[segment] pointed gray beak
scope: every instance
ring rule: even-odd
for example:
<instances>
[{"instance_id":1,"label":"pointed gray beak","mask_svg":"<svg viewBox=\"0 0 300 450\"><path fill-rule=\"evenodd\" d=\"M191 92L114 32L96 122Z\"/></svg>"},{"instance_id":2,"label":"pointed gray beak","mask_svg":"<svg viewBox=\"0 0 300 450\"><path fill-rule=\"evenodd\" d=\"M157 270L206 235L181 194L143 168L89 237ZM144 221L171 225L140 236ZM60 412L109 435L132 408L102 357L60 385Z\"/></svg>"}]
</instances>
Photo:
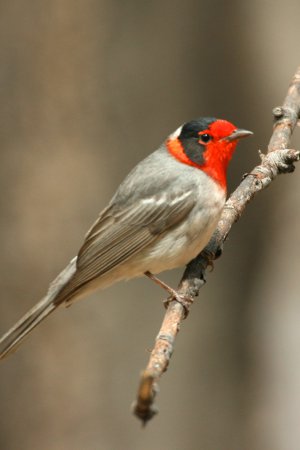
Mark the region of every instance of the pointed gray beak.
<instances>
[{"instance_id":1,"label":"pointed gray beak","mask_svg":"<svg viewBox=\"0 0 300 450\"><path fill-rule=\"evenodd\" d=\"M236 140L253 135L253 132L243 129L236 129L228 136L222 139L228 141L230 141L228 142Z\"/></svg>"}]
</instances>

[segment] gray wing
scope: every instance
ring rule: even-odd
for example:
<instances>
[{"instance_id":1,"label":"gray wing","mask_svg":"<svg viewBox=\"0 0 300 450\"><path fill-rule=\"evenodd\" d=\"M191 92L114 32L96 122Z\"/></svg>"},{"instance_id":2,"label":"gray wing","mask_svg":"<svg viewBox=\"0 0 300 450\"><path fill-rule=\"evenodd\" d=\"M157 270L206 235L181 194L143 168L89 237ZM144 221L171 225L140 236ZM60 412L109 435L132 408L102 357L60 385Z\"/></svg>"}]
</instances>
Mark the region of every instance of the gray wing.
<instances>
[{"instance_id":1,"label":"gray wing","mask_svg":"<svg viewBox=\"0 0 300 450\"><path fill-rule=\"evenodd\" d=\"M129 206L120 208L113 204L103 211L98 219L87 234L85 241L79 252L77 260L77 269L74 277L70 282L67 290L73 292L78 290L85 284L115 268L149 245L168 229L181 222L188 214L195 205L195 195L193 191L181 192L171 195L162 194L136 201Z\"/></svg>"}]
</instances>

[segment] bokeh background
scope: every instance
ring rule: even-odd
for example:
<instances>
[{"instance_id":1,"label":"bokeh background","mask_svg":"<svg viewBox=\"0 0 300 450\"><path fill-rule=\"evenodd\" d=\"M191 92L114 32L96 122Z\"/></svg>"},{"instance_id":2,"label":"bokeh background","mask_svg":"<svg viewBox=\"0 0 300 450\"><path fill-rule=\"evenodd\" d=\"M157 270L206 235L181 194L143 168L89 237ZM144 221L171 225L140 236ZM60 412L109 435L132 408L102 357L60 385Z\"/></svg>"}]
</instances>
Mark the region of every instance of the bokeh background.
<instances>
[{"instance_id":1,"label":"bokeh background","mask_svg":"<svg viewBox=\"0 0 300 450\"><path fill-rule=\"evenodd\" d=\"M254 137L241 143L229 171L230 191L239 183L240 177L258 162L258 149L265 150L272 130L271 108L283 102L290 80L299 64L299 0L278 1L226 2L210 0L161 1L71 0L5 0L0 2L0 127L1 277L0 328L1 334L43 295L49 283L76 252L84 234L132 166L157 147L166 136L184 121L203 115L225 118L256 133ZM146 278L120 284L66 310L60 310L38 328L19 351L0 365L0 449L95 450L139 449L206 450L288 450L300 448L300 325L299 272L300 181L299 168L294 174L280 177L248 207L240 222L232 230L222 258L218 261L188 319L182 327L170 367L160 383L159 414L144 430L131 414L130 406L135 397L140 371L145 365L164 312L161 302L164 294ZM183 270L164 274L163 279L176 286ZM292 144L300 149L300 133L296 129Z\"/></svg>"}]
</instances>

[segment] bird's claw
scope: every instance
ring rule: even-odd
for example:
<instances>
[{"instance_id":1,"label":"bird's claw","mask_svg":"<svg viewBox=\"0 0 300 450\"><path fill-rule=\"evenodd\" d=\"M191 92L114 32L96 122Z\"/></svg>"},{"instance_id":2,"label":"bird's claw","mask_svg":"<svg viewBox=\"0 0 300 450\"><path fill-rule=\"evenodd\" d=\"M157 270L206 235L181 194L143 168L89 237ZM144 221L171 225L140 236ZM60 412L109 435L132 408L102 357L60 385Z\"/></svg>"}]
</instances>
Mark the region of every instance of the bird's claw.
<instances>
[{"instance_id":1,"label":"bird's claw","mask_svg":"<svg viewBox=\"0 0 300 450\"><path fill-rule=\"evenodd\" d=\"M188 316L190 308L194 301L194 299L190 296L181 294L175 291L166 299L162 301L166 309L168 308L171 302L176 301L182 305L184 309L184 320Z\"/></svg>"}]
</instances>

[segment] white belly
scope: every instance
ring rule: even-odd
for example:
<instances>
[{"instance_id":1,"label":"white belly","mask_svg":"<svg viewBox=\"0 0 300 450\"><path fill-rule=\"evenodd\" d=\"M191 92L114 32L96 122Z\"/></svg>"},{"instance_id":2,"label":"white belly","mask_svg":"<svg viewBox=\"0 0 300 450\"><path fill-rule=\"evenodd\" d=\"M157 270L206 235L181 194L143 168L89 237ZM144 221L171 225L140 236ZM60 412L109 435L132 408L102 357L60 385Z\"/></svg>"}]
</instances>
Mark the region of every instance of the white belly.
<instances>
[{"instance_id":1,"label":"white belly","mask_svg":"<svg viewBox=\"0 0 300 450\"><path fill-rule=\"evenodd\" d=\"M211 215L206 215L201 211L193 211L188 223L184 223L167 234L152 247L148 263L150 272L157 273L185 265L199 254L209 241L216 227L219 220L222 208L218 207L213 211Z\"/></svg>"}]
</instances>

